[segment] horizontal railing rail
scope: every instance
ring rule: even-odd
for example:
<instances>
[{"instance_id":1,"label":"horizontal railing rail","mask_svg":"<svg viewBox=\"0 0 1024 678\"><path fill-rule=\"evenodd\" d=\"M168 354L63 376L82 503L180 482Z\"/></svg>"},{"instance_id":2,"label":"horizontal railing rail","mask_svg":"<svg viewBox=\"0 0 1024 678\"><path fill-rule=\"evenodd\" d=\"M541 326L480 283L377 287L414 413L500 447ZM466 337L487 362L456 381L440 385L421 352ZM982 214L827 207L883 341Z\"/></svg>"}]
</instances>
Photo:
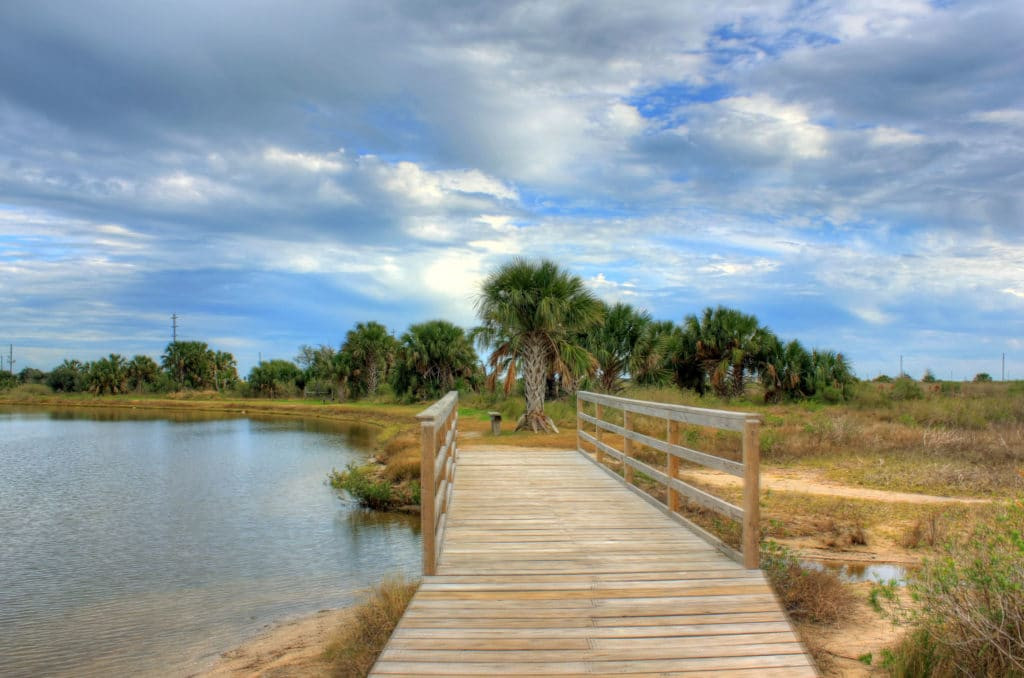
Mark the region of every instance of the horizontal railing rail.
<instances>
[{"instance_id":1,"label":"horizontal railing rail","mask_svg":"<svg viewBox=\"0 0 1024 678\"><path fill-rule=\"evenodd\" d=\"M586 443L594 449L593 461L610 472L604 460L609 457L621 464L622 475L611 472L617 478L666 510L675 518L686 523L698 533L748 568L757 568L759 564L759 473L760 458L759 439L760 416L752 414L650 402L582 391L577 393L577 450L590 458L582 444ZM679 479L680 462L690 462L743 478L743 506L739 507ZM742 463L680 445L680 424L741 432ZM742 527L741 553L680 515L682 497L739 522ZM633 414L665 420L666 424L666 440L636 431ZM634 472L639 472L665 487L667 502L663 503L634 485ZM666 467L663 471L633 456L634 444L642 445L666 454ZM603 431L623 437L623 449L617 449L602 439ZM622 426L604 419L605 407L622 412ZM583 409L585 401L594 404L595 415L586 414ZM584 423L593 426L593 434L584 429Z\"/></svg>"},{"instance_id":2,"label":"horizontal railing rail","mask_svg":"<svg viewBox=\"0 0 1024 678\"><path fill-rule=\"evenodd\" d=\"M443 548L445 527L452 494L457 458L458 391L450 392L416 416L421 425L421 530L423 542L423 575L435 575Z\"/></svg>"}]
</instances>

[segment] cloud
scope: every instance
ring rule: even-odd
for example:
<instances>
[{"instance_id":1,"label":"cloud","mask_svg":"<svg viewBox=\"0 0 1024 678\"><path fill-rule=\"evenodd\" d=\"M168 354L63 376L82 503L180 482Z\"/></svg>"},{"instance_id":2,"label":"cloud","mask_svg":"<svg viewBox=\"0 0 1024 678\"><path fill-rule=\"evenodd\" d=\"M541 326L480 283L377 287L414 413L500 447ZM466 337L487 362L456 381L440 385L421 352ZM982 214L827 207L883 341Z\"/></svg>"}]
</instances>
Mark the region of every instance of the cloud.
<instances>
[{"instance_id":1,"label":"cloud","mask_svg":"<svg viewBox=\"0 0 1024 678\"><path fill-rule=\"evenodd\" d=\"M159 351L168 313L177 309L229 345L290 355L290 346L342 335L350 322L377 317L397 326L442 314L472 324L471 289L480 276L512 255L553 258L586 278L606 298L626 299L672 320L716 302L737 305L812 343L849 342L859 364L869 366L897 342L917 342L938 355L950 344L966 355L978 338L956 333L958 323L991 341L1008 341L1024 328L999 312L1018 308L1022 252L1024 64L1018 45L1024 19L1020 2L715 3L603 2L469 4L310 2L301 6L189 0L169 6L106 1L94 3L7 3L0 14L0 288L13 302L0 311L0 325L46 357L56 345L95 352L131 336Z\"/></svg>"}]
</instances>

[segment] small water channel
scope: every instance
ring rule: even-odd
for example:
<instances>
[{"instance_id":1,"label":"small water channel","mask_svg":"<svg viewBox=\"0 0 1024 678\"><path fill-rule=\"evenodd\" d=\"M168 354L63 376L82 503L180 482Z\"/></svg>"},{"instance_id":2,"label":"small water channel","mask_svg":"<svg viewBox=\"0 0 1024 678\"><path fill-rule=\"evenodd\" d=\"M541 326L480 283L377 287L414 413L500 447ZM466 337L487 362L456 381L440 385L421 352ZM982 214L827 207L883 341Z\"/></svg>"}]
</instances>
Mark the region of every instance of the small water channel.
<instances>
[{"instance_id":1,"label":"small water channel","mask_svg":"<svg viewBox=\"0 0 1024 678\"><path fill-rule=\"evenodd\" d=\"M800 561L805 567L833 572L843 581L856 583L863 582L880 582L887 583L894 580L898 585L905 585L913 567L904 564L866 561L837 561L808 559Z\"/></svg>"},{"instance_id":2,"label":"small water channel","mask_svg":"<svg viewBox=\"0 0 1024 678\"><path fill-rule=\"evenodd\" d=\"M350 604L362 590L390 572L418 576L420 568L418 521L412 517L368 514L342 498L324 482L329 471L365 457L376 430L315 420L238 418L115 410L24 411L0 408L0 676L185 676L208 665L217 655L277 620Z\"/></svg>"}]
</instances>

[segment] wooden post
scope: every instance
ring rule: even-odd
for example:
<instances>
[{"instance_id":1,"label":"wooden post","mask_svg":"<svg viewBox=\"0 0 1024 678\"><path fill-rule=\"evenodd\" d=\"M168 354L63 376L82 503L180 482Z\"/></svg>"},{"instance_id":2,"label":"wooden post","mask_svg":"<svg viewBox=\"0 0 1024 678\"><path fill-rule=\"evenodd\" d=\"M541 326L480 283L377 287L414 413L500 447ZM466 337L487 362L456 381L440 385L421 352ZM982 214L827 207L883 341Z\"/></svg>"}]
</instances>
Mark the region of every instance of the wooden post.
<instances>
[{"instance_id":1,"label":"wooden post","mask_svg":"<svg viewBox=\"0 0 1024 678\"><path fill-rule=\"evenodd\" d=\"M744 422L742 444L742 452L744 468L743 513L742 537L743 545L743 565L749 569L755 569L759 567L760 516L759 511L759 435L760 421L756 419L749 419Z\"/></svg>"},{"instance_id":2,"label":"wooden post","mask_svg":"<svg viewBox=\"0 0 1024 678\"><path fill-rule=\"evenodd\" d=\"M436 574L436 545L435 541L436 521L434 513L436 484L434 473L434 468L437 445L435 422L426 420L421 422L421 534L423 542L423 575L428 576Z\"/></svg>"},{"instance_id":3,"label":"wooden post","mask_svg":"<svg viewBox=\"0 0 1024 678\"><path fill-rule=\"evenodd\" d=\"M582 420L580 417L582 410L582 401L578 392L577 394L576 400L577 444L577 450L582 452L583 450L581 435L580 434L582 430Z\"/></svg>"},{"instance_id":4,"label":"wooden post","mask_svg":"<svg viewBox=\"0 0 1024 678\"><path fill-rule=\"evenodd\" d=\"M627 483L632 484L634 479L634 472L633 467L624 462L624 477ZM632 441L628 436L624 436L623 451L627 459L632 457ZM632 425L630 412L624 409L623 412L623 426L627 432L632 432Z\"/></svg>"},{"instance_id":5,"label":"wooden post","mask_svg":"<svg viewBox=\"0 0 1024 678\"><path fill-rule=\"evenodd\" d=\"M595 403L595 418L601 422L603 414L603 406L599 403ZM600 443L602 440L602 432L603 430L599 425L595 424L595 437ZM604 454L598 446L596 452L596 458L599 463L604 463Z\"/></svg>"},{"instance_id":6,"label":"wooden post","mask_svg":"<svg viewBox=\"0 0 1024 678\"><path fill-rule=\"evenodd\" d=\"M680 503L680 496L677 490L670 486L667 489L667 501L669 510L674 512L678 511ZM673 445L678 445L680 437L678 421L668 420L668 442ZM678 476L679 464L679 459L673 454L668 454L667 465L667 472L670 479L676 479Z\"/></svg>"}]
</instances>

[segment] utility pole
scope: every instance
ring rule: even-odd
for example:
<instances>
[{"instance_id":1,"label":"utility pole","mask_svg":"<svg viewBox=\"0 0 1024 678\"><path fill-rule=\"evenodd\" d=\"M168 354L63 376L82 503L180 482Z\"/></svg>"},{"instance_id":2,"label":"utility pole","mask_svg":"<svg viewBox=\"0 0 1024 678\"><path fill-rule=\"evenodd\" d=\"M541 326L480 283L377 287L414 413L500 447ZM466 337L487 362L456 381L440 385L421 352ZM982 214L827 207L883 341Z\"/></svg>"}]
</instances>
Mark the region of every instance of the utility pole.
<instances>
[{"instance_id":1,"label":"utility pole","mask_svg":"<svg viewBox=\"0 0 1024 678\"><path fill-rule=\"evenodd\" d=\"M172 343L177 343L177 321L178 317L176 313L172 313Z\"/></svg>"},{"instance_id":2,"label":"utility pole","mask_svg":"<svg viewBox=\"0 0 1024 678\"><path fill-rule=\"evenodd\" d=\"M1002 364L1001 381L1005 381L1006 380L1005 373L1005 353L1006 352L1002 353Z\"/></svg>"},{"instance_id":3,"label":"utility pole","mask_svg":"<svg viewBox=\"0 0 1024 678\"><path fill-rule=\"evenodd\" d=\"M8 361L9 371L12 376L14 375L13 367L15 362L13 358L13 344L9 344L9 354Z\"/></svg>"},{"instance_id":4,"label":"utility pole","mask_svg":"<svg viewBox=\"0 0 1024 678\"><path fill-rule=\"evenodd\" d=\"M902 377L904 373L903 368L903 356L901 353L900 358L899 377Z\"/></svg>"}]
</instances>

